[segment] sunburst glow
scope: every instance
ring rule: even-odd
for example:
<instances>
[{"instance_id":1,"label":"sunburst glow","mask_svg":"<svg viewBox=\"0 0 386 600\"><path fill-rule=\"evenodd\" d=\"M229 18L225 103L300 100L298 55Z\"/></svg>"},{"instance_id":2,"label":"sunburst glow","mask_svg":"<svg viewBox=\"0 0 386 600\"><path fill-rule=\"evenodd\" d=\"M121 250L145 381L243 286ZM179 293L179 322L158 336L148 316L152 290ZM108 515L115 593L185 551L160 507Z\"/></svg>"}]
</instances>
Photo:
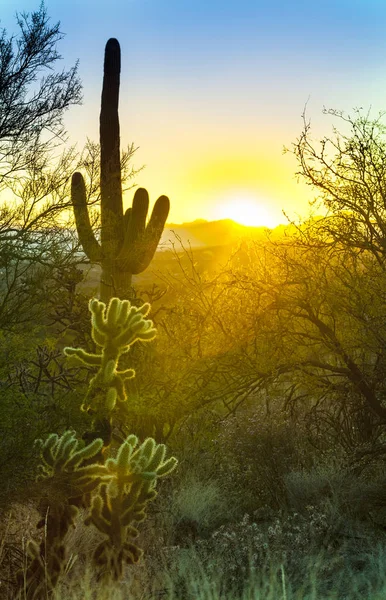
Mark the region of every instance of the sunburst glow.
<instances>
[{"instance_id":1,"label":"sunburst glow","mask_svg":"<svg viewBox=\"0 0 386 600\"><path fill-rule=\"evenodd\" d=\"M263 202L251 197L239 196L235 196L234 198L226 200L218 204L216 212L216 219L230 219L242 225L257 226L264 226L270 228L276 227L277 223L274 217L270 212L268 205Z\"/></svg>"}]
</instances>

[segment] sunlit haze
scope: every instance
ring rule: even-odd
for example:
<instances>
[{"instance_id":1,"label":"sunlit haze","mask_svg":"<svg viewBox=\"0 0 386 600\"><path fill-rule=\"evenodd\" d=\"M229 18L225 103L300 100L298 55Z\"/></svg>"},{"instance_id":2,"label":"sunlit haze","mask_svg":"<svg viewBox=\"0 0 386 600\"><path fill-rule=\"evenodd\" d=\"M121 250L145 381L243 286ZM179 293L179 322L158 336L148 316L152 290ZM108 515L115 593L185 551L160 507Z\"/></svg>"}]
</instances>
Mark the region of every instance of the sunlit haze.
<instances>
[{"instance_id":1,"label":"sunlit haze","mask_svg":"<svg viewBox=\"0 0 386 600\"><path fill-rule=\"evenodd\" d=\"M264 226L270 228L275 227L279 221L270 209L269 202L263 200L252 196L248 196L236 192L230 195L217 205L214 205L213 214L213 220L218 219L230 219L240 224L250 226Z\"/></svg>"},{"instance_id":2,"label":"sunlit haze","mask_svg":"<svg viewBox=\"0 0 386 600\"><path fill-rule=\"evenodd\" d=\"M162 194L168 195L172 204L168 222L179 223L202 219L231 218L241 223L272 226L286 221L282 211L292 217L306 215L315 192L296 178L296 161L291 154L283 154L283 146L290 147L302 130L302 114L305 104L317 139L331 132L333 121L322 113L323 107L340 109L348 112L355 107L371 107L375 114L386 106L386 3L379 1L326 0L322 3L280 0L274 3L246 0L237 3L225 0L116 0L110 3L100 0L45 0L51 23L59 21L66 36L57 48L63 57L62 68L70 67L78 59L84 97L83 105L71 108L65 116L70 142L82 148L88 138L98 142L104 47L108 38L116 37L121 44L122 60L120 103L121 147L133 142L137 148L133 163L135 167L145 166L133 183L148 188L151 204ZM1 25L11 33L17 33L15 12L38 10L40 0L2 0ZM126 207L131 203L131 190L125 197Z\"/></svg>"}]
</instances>

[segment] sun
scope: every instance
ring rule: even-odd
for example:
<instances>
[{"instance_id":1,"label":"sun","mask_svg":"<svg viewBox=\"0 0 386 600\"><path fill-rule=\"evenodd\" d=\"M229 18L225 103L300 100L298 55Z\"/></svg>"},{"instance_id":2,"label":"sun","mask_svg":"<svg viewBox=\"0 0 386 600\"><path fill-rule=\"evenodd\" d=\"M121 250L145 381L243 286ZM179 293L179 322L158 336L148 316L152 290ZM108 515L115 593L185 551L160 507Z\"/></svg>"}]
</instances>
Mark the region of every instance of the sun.
<instances>
[{"instance_id":1,"label":"sun","mask_svg":"<svg viewBox=\"0 0 386 600\"><path fill-rule=\"evenodd\" d=\"M262 202L256 199L242 196L235 196L231 199L228 199L218 204L216 214L218 219L230 219L242 225L257 226L262 226L270 228L274 228L277 224L273 216L269 211L269 207Z\"/></svg>"}]
</instances>

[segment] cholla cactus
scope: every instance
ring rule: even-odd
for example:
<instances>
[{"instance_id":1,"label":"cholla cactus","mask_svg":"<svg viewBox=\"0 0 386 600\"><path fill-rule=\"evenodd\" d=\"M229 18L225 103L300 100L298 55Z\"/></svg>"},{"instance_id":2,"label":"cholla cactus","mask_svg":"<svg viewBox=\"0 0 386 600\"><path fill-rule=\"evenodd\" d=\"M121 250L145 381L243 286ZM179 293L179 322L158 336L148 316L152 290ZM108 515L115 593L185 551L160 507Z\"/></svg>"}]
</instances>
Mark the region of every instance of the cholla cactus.
<instances>
[{"instance_id":1,"label":"cholla cactus","mask_svg":"<svg viewBox=\"0 0 386 600\"><path fill-rule=\"evenodd\" d=\"M128 539L139 536L135 525L145 519L145 509L147 504L157 496L155 489L158 478L169 474L177 466L177 460L173 457L165 460L166 447L162 444L158 444L150 437L135 450L139 439L134 435L130 435L121 446L116 457L107 459L105 465L111 477L109 483L101 486L98 494L93 497L91 514L86 520L86 524L92 523L107 537L95 550L94 561L104 577L117 580L122 576L123 563L132 564L138 562L142 554L142 550Z\"/></svg>"},{"instance_id":2,"label":"cholla cactus","mask_svg":"<svg viewBox=\"0 0 386 600\"><path fill-rule=\"evenodd\" d=\"M39 473L36 481L44 481L59 477L67 498L76 498L95 489L99 484L102 477L106 478L108 474L105 466L98 464L89 464L81 467L83 462L96 457L103 445L103 440L97 439L87 445L77 439L74 431L68 430L60 437L56 434L50 434L45 441L37 440L36 445L40 446L40 450L42 462L39 466Z\"/></svg>"},{"instance_id":3,"label":"cholla cactus","mask_svg":"<svg viewBox=\"0 0 386 600\"><path fill-rule=\"evenodd\" d=\"M41 484L47 496L41 501L40 511L42 516L37 528L45 527L45 534L40 544L31 541L28 546L29 563L25 573L19 573L18 577L26 598L39 600L46 597L47 591L54 588L65 567L66 561L66 551L64 540L68 530L73 525L78 512L78 505L82 497L98 487L102 480L111 478L106 467L99 464L81 465L84 461L94 458L103 446L103 442L100 438L87 445L77 439L74 431L67 431L61 437L52 433L45 441L37 440L36 445L40 447L42 461L37 479Z\"/></svg>"},{"instance_id":4,"label":"cholla cactus","mask_svg":"<svg viewBox=\"0 0 386 600\"><path fill-rule=\"evenodd\" d=\"M151 307L147 303L139 308L132 306L128 300L121 300L112 297L106 310L106 304L95 299L89 301L89 308L92 314L92 337L97 346L101 347L101 352L97 354L87 352L82 349L68 347L63 350L67 356L74 356L86 365L100 367L91 381L82 409L96 411L101 418L109 415L115 406L117 399L122 402L126 400L125 382L135 376L135 370L129 369L118 371L117 369L120 356L129 351L130 347L138 340L147 341L154 339L156 331L151 320L145 319Z\"/></svg>"},{"instance_id":5,"label":"cholla cactus","mask_svg":"<svg viewBox=\"0 0 386 600\"><path fill-rule=\"evenodd\" d=\"M46 502L41 505L42 518L38 526L45 526L46 534L40 546L31 542L29 549L30 561L25 574L20 574L20 600L44 600L53 589L64 570L66 559L65 537L78 512L78 506L82 505L91 509L85 524L93 524L107 537L99 545L94 554L94 562L104 579L119 580L125 563L136 563L142 555L142 550L130 540L139 535L135 525L144 519L146 505L157 496L155 489L158 478L167 475L176 467L177 461L174 457L165 460L166 447L149 438L139 445L136 435L130 435L120 446L114 458L110 442L98 437L95 429L86 436L92 438L91 443L86 444L76 438L75 432L67 431L61 436L52 433L45 441L37 440L41 457L38 479L47 492ZM134 369L118 370L119 359L138 340L147 341L152 340L156 333L151 320L145 319L151 307L147 303L139 308L132 306L129 301L112 298L107 306L97 300L91 300L89 306L92 316L92 336L101 353L89 353L79 348L65 348L65 355L75 357L86 365L99 368L91 381L83 407L103 415L110 427L110 417L117 401L126 401L125 381L135 376Z\"/></svg>"}]
</instances>

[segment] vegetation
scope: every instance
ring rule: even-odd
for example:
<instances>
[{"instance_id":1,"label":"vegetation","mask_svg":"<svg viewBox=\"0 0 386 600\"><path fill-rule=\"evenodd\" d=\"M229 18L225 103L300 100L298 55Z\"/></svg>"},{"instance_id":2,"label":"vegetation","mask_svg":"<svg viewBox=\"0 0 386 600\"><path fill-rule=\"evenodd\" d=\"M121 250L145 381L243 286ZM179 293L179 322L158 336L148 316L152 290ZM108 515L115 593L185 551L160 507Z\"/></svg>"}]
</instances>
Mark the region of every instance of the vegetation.
<instances>
[{"instance_id":1,"label":"vegetation","mask_svg":"<svg viewBox=\"0 0 386 600\"><path fill-rule=\"evenodd\" d=\"M113 296L124 298L132 298L131 282L132 275L140 273L147 268L154 254L161 236L169 211L169 199L165 196L160 196L155 204L149 223L146 225L149 202L147 190L139 188L134 195L132 207L123 212L118 104L119 94L121 58L119 42L112 37L106 44L105 53L100 124L100 193L101 219L100 244L93 232L87 208L87 197L85 184L81 173L77 172L72 176L72 200L79 239L90 262L102 264L101 285L101 299L106 302Z\"/></svg>"},{"instance_id":2,"label":"vegetation","mask_svg":"<svg viewBox=\"0 0 386 600\"><path fill-rule=\"evenodd\" d=\"M63 125L63 112L71 106L81 101L81 86L77 73L77 64L68 71L54 72L55 63L61 58L55 46L64 37L59 28L61 23L50 26L45 6L41 4L40 9L31 14L25 13L16 16L20 32L18 37L8 37L4 28L0 35L0 111L1 115L0 128L0 185L2 189L14 181L20 184L20 179L28 169L34 170L47 160L47 153L61 142L65 133Z\"/></svg>"},{"instance_id":3,"label":"vegetation","mask_svg":"<svg viewBox=\"0 0 386 600\"><path fill-rule=\"evenodd\" d=\"M313 202L317 205L321 203L329 210L329 215L324 221L323 231L334 240L353 250L365 250L371 253L380 264L384 264L385 248L385 192L384 188L385 170L385 127L382 112L377 118L372 119L360 109L356 109L353 116L343 114L341 110L324 110L324 113L331 115L341 123L343 131L334 128L333 136L325 136L317 146L311 136L311 127L305 116L303 130L299 138L294 144L292 150L297 158L299 166L299 176L319 194Z\"/></svg>"},{"instance_id":4,"label":"vegetation","mask_svg":"<svg viewBox=\"0 0 386 600\"><path fill-rule=\"evenodd\" d=\"M21 36L18 44L3 31L0 44L1 77L13 77L27 64L17 103L8 110L7 86L0 81L0 114L10 117L0 127L1 183L6 196L0 210L0 446L2 460L0 582L2 598L19 600L102 598L225 600L260 599L382 599L385 595L386 457L385 349L385 132L381 116L374 120L360 111L352 118L330 110L346 129L314 143L308 122L292 149L299 161L299 172L319 195L328 215L288 226L285 232L201 252L177 244L171 252L155 253L168 211L168 200L161 196L146 227L148 199L145 189L136 191L131 209L122 214L122 185L129 177L130 148L120 158L118 111L120 50L117 40L107 42L101 124L101 148L90 142L81 157L68 148L56 162L50 153L57 143L46 137L49 126L62 134L62 111L81 97L75 70L42 80L31 100L27 90L35 75L59 58L53 45L60 40L59 26L50 27L43 4L38 12L19 17ZM102 264L101 299L93 298L97 287L83 268L91 262ZM79 240L70 233L67 209L73 204ZM141 273L153 259L153 271L132 286L131 275ZM101 201L101 233L99 242L97 205ZM46 97L49 81L54 94Z\"/></svg>"},{"instance_id":5,"label":"vegetation","mask_svg":"<svg viewBox=\"0 0 386 600\"><path fill-rule=\"evenodd\" d=\"M93 524L104 537L92 554L98 576L107 583L121 578L123 565L137 563L142 554L141 548L128 540L139 536L135 525L144 520L146 505L155 498L157 479L170 473L176 466L176 458L165 459L166 448L149 437L139 447L136 435L128 436L115 448L110 435L105 440L97 436L99 432L94 427L86 436L86 442L79 440L73 430L67 430L60 437L55 433L49 435L45 441L37 440L41 460L38 480L41 488L40 519L37 527L44 527L45 534L40 544L33 542L29 544L26 565L18 575L19 597L38 600L47 596L56 586L65 569L68 558L66 552L66 534L78 515L79 506L88 507L89 513L84 521L86 525ZM92 354L80 349L66 348L65 353L91 366L100 366L97 374L90 381L83 409L88 411L92 405L97 416L92 425L106 419L110 427L116 401L125 402L124 380L135 375L132 369L124 371L117 370L120 355L127 352L137 340L152 340L156 334L151 321L143 319L150 307L146 305L138 309L131 307L129 302L113 298L106 309L105 304L96 300L90 302L93 339L101 349L101 354Z\"/></svg>"},{"instance_id":6,"label":"vegetation","mask_svg":"<svg viewBox=\"0 0 386 600\"><path fill-rule=\"evenodd\" d=\"M56 72L57 62L61 59L56 46L63 36L59 28L61 24L50 25L45 7L41 3L40 10L16 16L19 29L18 36L8 36L6 30L0 32L0 189L2 196L0 211L0 264L1 274L0 297L0 321L2 331L28 326L35 318L45 296L56 293L59 279L73 262L77 244L69 231L60 227L64 209L68 206L68 170L77 164L75 150L70 146L60 153L66 138L63 122L64 111L81 101L81 88L76 65L68 71Z\"/></svg>"}]
</instances>

